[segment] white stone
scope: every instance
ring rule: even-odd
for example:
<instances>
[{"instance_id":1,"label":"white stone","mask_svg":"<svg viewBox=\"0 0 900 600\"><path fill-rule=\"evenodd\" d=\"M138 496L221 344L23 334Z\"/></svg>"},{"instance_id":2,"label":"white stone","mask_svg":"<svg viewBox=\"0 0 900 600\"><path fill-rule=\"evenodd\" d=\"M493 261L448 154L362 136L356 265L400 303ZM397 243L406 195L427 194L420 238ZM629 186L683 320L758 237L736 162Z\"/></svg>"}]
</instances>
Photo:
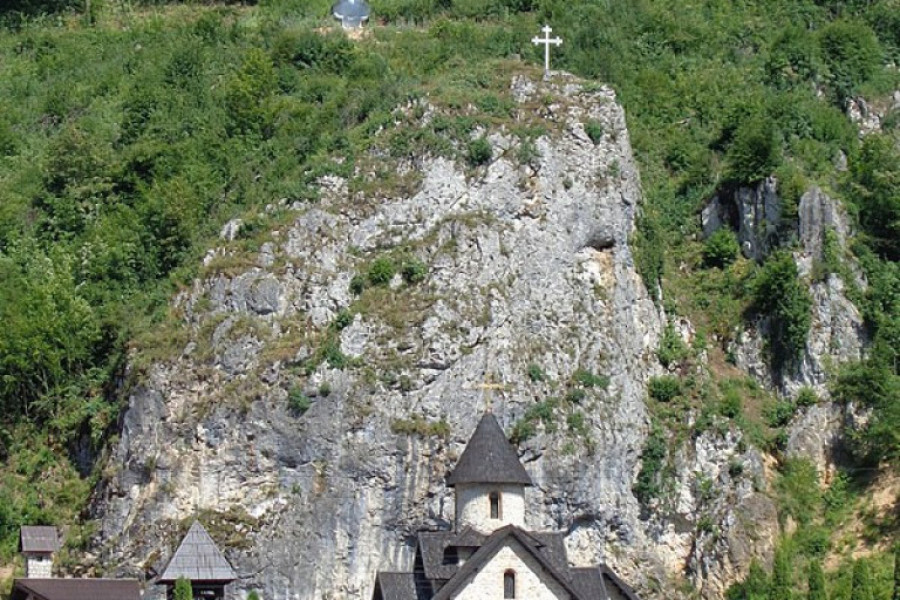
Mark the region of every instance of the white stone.
<instances>
[{"instance_id":1,"label":"white stone","mask_svg":"<svg viewBox=\"0 0 900 600\"><path fill-rule=\"evenodd\" d=\"M480 532L490 533L506 525L514 525L525 529L525 508L524 487L517 484L508 484L504 485L458 484L456 488L456 515L457 531L468 525ZM499 518L492 519L490 509L490 496L491 492L499 494L500 507Z\"/></svg>"}]
</instances>

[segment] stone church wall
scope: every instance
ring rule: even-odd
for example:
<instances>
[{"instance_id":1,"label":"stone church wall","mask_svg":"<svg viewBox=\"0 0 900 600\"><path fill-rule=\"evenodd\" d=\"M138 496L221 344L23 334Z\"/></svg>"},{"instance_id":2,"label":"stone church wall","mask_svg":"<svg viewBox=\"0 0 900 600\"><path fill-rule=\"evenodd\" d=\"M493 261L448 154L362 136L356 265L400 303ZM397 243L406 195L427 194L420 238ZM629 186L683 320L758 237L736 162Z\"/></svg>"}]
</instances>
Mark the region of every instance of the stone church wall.
<instances>
[{"instance_id":1,"label":"stone church wall","mask_svg":"<svg viewBox=\"0 0 900 600\"><path fill-rule=\"evenodd\" d=\"M515 574L515 600L569 600L569 595L518 542L513 539L510 544L500 549L482 569L454 596L452 600L502 600L504 596L504 574L511 569Z\"/></svg>"},{"instance_id":2,"label":"stone church wall","mask_svg":"<svg viewBox=\"0 0 900 600\"><path fill-rule=\"evenodd\" d=\"M525 511L524 488L520 485L515 484L501 485L460 485L456 487L457 526L459 530L468 525L483 533L489 533L503 526L511 524L525 529ZM490 519L490 505L489 494L494 491L500 492L500 519Z\"/></svg>"}]
</instances>

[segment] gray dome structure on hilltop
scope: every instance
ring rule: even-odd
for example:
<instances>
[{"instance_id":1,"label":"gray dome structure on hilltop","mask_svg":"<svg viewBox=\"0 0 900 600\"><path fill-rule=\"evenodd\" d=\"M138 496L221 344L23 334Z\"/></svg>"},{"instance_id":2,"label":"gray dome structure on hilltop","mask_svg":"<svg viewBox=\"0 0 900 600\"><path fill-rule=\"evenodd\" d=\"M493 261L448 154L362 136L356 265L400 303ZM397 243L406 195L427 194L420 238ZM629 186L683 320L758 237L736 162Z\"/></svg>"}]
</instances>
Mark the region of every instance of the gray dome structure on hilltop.
<instances>
[{"instance_id":1,"label":"gray dome structure on hilltop","mask_svg":"<svg viewBox=\"0 0 900 600\"><path fill-rule=\"evenodd\" d=\"M361 27L364 22L368 20L371 10L368 4L365 0L338 0L332 7L332 13L334 17L341 20L342 27L346 29L352 29Z\"/></svg>"}]
</instances>

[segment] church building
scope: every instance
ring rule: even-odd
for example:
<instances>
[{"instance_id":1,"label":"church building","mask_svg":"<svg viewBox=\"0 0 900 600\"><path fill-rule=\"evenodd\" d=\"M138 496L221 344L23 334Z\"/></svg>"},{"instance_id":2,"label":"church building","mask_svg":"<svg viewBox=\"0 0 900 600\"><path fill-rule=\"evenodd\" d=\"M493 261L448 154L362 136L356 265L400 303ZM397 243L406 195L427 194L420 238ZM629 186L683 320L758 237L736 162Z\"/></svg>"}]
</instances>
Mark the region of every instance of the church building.
<instances>
[{"instance_id":1,"label":"church building","mask_svg":"<svg viewBox=\"0 0 900 600\"><path fill-rule=\"evenodd\" d=\"M533 483L493 414L488 411L482 418L455 468L447 480L447 485L455 489L455 527L450 531L419 532L412 572L377 572L372 600L639 600L634 591L605 565L577 568L569 565L562 532L534 532L526 529L525 490Z\"/></svg>"}]
</instances>

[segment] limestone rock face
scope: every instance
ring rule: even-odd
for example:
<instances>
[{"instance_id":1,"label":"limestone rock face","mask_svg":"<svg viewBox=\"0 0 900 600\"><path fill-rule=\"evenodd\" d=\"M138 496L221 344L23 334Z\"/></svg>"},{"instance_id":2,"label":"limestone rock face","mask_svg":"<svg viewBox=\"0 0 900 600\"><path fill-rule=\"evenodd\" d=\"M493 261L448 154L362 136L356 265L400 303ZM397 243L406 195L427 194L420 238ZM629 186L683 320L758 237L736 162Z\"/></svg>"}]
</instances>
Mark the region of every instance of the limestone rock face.
<instances>
[{"instance_id":1,"label":"limestone rock face","mask_svg":"<svg viewBox=\"0 0 900 600\"><path fill-rule=\"evenodd\" d=\"M488 164L471 167L440 156L393 160L376 150L358 166L354 182L332 175L321 178L321 199L313 203L275 203L269 208L274 230L252 253L239 247L239 221L222 230L222 246L207 253L203 275L173 301L190 340L175 345L171 358L151 364L130 397L119 442L92 507L99 524L95 551L119 572L151 577L173 551L186 519L200 517L236 569L238 594L257 588L265 598L369 600L376 570L411 570L413 533L423 528L450 527L454 517L453 491L444 483L488 402L506 432L517 431L520 456L535 484L526 493L526 526L567 531L570 557L576 566L605 561L651 598L687 577L709 598L720 598L728 584L745 573L752 557L767 554L778 532L773 503L766 497L764 459L731 431L709 431L678 451L671 499L647 511L631 492L650 422L644 402L648 377L662 372L655 355L663 324L638 275L628 243L642 194L622 111L609 88L584 88L573 78L557 74L550 83L517 78L511 84L518 122L539 122L546 132L530 141L503 127L482 132L493 149ZM610 379L565 400L578 370ZM757 220L767 218L773 187L756 190ZM440 111L428 104L408 107L426 123ZM486 380L502 387L487 392Z\"/></svg>"},{"instance_id":2,"label":"limestone rock face","mask_svg":"<svg viewBox=\"0 0 900 600\"><path fill-rule=\"evenodd\" d=\"M707 203L701 214L701 221L704 237L708 237L723 226L729 226L736 230L741 247L742 254L747 258L761 262L777 243L777 228L781 215L781 204L777 191L777 180L773 177L768 177L754 187L743 186L733 190L718 193Z\"/></svg>"}]
</instances>

